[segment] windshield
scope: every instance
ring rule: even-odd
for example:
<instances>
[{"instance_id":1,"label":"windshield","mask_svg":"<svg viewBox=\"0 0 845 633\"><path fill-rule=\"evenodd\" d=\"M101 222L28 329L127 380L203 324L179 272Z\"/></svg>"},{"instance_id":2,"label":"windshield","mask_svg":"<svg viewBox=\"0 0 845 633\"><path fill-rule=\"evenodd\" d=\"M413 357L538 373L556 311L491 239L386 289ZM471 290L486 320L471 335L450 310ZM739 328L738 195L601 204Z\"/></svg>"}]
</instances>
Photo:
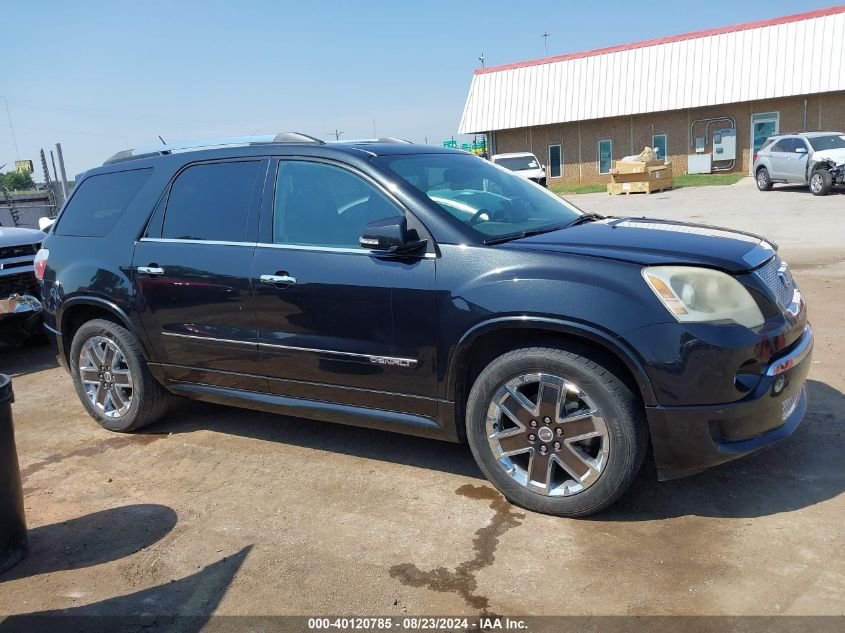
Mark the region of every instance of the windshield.
<instances>
[{"instance_id":1,"label":"windshield","mask_svg":"<svg viewBox=\"0 0 845 633\"><path fill-rule=\"evenodd\" d=\"M515 235L547 227L556 228L565 226L580 216L580 212L546 189L478 157L466 154L418 154L408 155L379 156L375 159L377 164L395 174L423 193L449 215L474 231L481 241L509 235Z\"/></svg>"},{"instance_id":2,"label":"windshield","mask_svg":"<svg viewBox=\"0 0 845 633\"><path fill-rule=\"evenodd\" d=\"M532 155L526 155L528 156L504 157L498 157L494 159L495 164L500 165L512 171L532 170L541 168L536 158Z\"/></svg>"},{"instance_id":3,"label":"windshield","mask_svg":"<svg viewBox=\"0 0 845 633\"><path fill-rule=\"evenodd\" d=\"M814 151L819 151L831 149L840 149L845 148L845 135L825 135L827 136L809 137L808 139Z\"/></svg>"}]
</instances>

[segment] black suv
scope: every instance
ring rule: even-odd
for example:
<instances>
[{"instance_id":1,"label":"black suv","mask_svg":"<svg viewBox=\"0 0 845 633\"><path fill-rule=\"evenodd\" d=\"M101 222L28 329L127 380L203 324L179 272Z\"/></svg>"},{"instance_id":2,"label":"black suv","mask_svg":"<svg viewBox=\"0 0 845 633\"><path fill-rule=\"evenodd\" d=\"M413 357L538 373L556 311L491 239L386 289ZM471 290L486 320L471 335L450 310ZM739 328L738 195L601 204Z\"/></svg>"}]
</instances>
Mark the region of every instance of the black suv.
<instances>
[{"instance_id":1,"label":"black suv","mask_svg":"<svg viewBox=\"0 0 845 633\"><path fill-rule=\"evenodd\" d=\"M773 244L758 236L710 227L638 218L609 218L583 213L543 188L465 152L384 139L332 144L294 133L196 145L123 152L84 174L36 257L47 328L87 410L106 429L131 432L163 416L170 395L468 443L482 471L509 500L532 510L567 516L585 515L609 505L625 491L640 467L650 438L661 478L688 474L755 451L793 433L807 409L805 385L813 339L803 299Z\"/></svg>"}]
</instances>

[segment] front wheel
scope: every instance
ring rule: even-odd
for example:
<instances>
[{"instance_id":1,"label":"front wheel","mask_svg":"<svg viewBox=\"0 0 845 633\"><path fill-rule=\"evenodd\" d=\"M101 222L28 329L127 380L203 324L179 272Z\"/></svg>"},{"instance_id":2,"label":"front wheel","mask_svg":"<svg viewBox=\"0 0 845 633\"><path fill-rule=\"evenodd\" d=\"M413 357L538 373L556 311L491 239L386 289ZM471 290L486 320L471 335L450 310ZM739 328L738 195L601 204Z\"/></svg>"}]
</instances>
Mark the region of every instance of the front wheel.
<instances>
[{"instance_id":1,"label":"front wheel","mask_svg":"<svg viewBox=\"0 0 845 633\"><path fill-rule=\"evenodd\" d=\"M820 196L828 194L832 188L833 184L833 180L831 175L826 169L818 169L810 176L809 187L812 194Z\"/></svg>"},{"instance_id":2,"label":"front wheel","mask_svg":"<svg viewBox=\"0 0 845 633\"><path fill-rule=\"evenodd\" d=\"M531 347L513 350L494 360L481 373L473 386L468 400L466 424L469 444L479 467L498 490L513 503L528 509L553 515L575 517L594 513L610 505L627 490L642 463L647 443L647 435L638 400L625 383L600 363L581 355L558 348Z\"/></svg>"},{"instance_id":3,"label":"front wheel","mask_svg":"<svg viewBox=\"0 0 845 633\"><path fill-rule=\"evenodd\" d=\"M85 323L78 329L73 338L70 351L70 368L78 396L88 412L100 425L111 431L126 432L135 430L156 421L167 411L168 395L151 374L134 337L127 329L111 321L96 318Z\"/></svg>"}]
</instances>

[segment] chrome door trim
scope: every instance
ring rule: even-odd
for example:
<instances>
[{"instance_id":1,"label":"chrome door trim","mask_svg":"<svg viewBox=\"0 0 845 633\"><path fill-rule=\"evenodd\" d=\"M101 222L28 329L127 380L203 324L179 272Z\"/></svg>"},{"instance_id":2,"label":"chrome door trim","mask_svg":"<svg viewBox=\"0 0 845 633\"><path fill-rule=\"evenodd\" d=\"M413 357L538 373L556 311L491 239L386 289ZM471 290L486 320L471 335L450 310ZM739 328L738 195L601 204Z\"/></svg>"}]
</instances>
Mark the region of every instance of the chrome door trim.
<instances>
[{"instance_id":1,"label":"chrome door trim","mask_svg":"<svg viewBox=\"0 0 845 633\"><path fill-rule=\"evenodd\" d=\"M161 335L210 342L219 342L251 347L255 347L269 351L275 349L341 356L348 358L354 358L368 361L372 364L385 365L412 368L417 366L419 360L410 358L374 355L323 349L292 346L278 344L258 343L221 338L186 334L173 332L163 331Z\"/></svg>"},{"instance_id":2,"label":"chrome door trim","mask_svg":"<svg viewBox=\"0 0 845 633\"><path fill-rule=\"evenodd\" d=\"M265 349L269 351L275 349L323 354L327 354L359 359L366 360L372 364L386 365L402 367L415 367L418 363L417 359L399 357L381 356L359 353L354 353L341 351L291 346L278 344L258 343L259 350Z\"/></svg>"},{"instance_id":3,"label":"chrome door trim","mask_svg":"<svg viewBox=\"0 0 845 633\"><path fill-rule=\"evenodd\" d=\"M335 247L285 244L267 243L258 242L255 246L259 248L265 248L286 250L301 251L328 252L358 255L377 256L388 256L388 254L380 251L374 251L361 248ZM436 259L436 253L426 253L418 257L424 259Z\"/></svg>"},{"instance_id":4,"label":"chrome door trim","mask_svg":"<svg viewBox=\"0 0 845 633\"><path fill-rule=\"evenodd\" d=\"M211 245L245 246L254 247L258 244L254 242L226 241L190 239L172 238L153 238L145 237L138 240L141 242L174 243L202 244Z\"/></svg>"},{"instance_id":5,"label":"chrome door trim","mask_svg":"<svg viewBox=\"0 0 845 633\"><path fill-rule=\"evenodd\" d=\"M167 336L190 339L211 342L216 342L233 344L256 349L257 343L255 342L244 341L206 336L194 335L165 331L160 332L163 336Z\"/></svg>"}]
</instances>

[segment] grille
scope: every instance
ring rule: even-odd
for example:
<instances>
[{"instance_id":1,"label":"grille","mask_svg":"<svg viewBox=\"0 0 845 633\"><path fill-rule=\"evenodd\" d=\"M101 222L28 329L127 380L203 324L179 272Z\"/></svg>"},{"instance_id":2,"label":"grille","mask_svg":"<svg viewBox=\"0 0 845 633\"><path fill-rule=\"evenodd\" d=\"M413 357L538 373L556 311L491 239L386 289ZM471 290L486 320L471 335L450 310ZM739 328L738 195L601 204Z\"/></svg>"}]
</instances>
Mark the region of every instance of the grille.
<instances>
[{"instance_id":1,"label":"grille","mask_svg":"<svg viewBox=\"0 0 845 633\"><path fill-rule=\"evenodd\" d=\"M774 295L780 305L785 308L789 306L792 302L795 286L794 281L786 263L781 260L777 255L766 264L760 268L755 273Z\"/></svg>"},{"instance_id":2,"label":"grille","mask_svg":"<svg viewBox=\"0 0 845 633\"><path fill-rule=\"evenodd\" d=\"M22 245L0 248L0 260L28 255L35 255L37 252L37 245L30 244L26 245Z\"/></svg>"},{"instance_id":3,"label":"grille","mask_svg":"<svg viewBox=\"0 0 845 633\"><path fill-rule=\"evenodd\" d=\"M28 294L38 298L39 294L38 283L33 271L5 276L0 276L0 298L5 298L13 294Z\"/></svg>"}]
</instances>

